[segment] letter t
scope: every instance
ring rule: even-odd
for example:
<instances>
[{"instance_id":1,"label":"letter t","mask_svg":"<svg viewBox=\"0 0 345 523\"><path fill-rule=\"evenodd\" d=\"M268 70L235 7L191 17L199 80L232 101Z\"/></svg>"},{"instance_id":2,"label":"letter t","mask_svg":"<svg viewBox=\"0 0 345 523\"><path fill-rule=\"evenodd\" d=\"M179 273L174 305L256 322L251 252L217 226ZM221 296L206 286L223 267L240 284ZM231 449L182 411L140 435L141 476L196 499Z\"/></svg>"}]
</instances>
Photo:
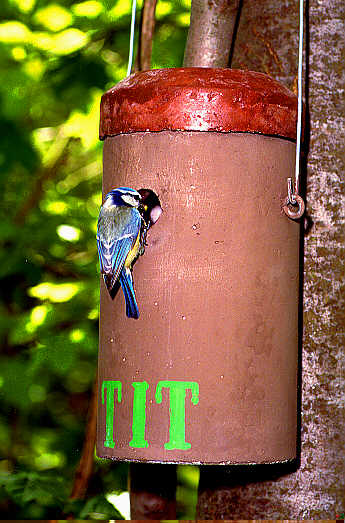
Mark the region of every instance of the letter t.
<instances>
[{"instance_id":1,"label":"letter t","mask_svg":"<svg viewBox=\"0 0 345 523\"><path fill-rule=\"evenodd\" d=\"M115 444L113 437L114 427L114 394L115 388L117 391L117 401L120 403L122 399L122 383L119 381L110 380L108 381L103 381L102 386L102 404L104 404L104 395L105 389L107 389L106 400L106 437L104 442L104 446L110 448L114 448Z\"/></svg>"},{"instance_id":2,"label":"letter t","mask_svg":"<svg viewBox=\"0 0 345 523\"><path fill-rule=\"evenodd\" d=\"M191 443L185 441L185 407L186 393L187 389L191 389L192 393L192 398L191 400L194 405L197 405L199 401L199 386L197 382L160 381L157 385L155 396L156 401L159 405L162 401L162 388L168 388L170 401L169 410L170 417L169 440L164 446L167 450L179 449L182 450L187 450L191 448Z\"/></svg>"}]
</instances>

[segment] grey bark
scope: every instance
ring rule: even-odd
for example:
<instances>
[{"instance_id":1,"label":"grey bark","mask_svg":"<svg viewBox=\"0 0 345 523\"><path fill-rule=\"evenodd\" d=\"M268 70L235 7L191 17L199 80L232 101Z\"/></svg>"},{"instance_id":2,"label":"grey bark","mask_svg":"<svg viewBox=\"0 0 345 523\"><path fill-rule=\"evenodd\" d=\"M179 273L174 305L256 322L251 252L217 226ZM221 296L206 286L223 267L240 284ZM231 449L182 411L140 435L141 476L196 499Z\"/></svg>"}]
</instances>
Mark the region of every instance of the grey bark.
<instances>
[{"instance_id":1,"label":"grey bark","mask_svg":"<svg viewBox=\"0 0 345 523\"><path fill-rule=\"evenodd\" d=\"M228 63L234 29L240 0L192 0L191 11L191 20L186 45L183 66L188 67L227 67Z\"/></svg>"},{"instance_id":2,"label":"grey bark","mask_svg":"<svg viewBox=\"0 0 345 523\"><path fill-rule=\"evenodd\" d=\"M343 67L345 3L341 0L309 0L309 42L306 47L306 99L307 113L305 173L307 177L306 187L308 226L304 241L303 329L301 420L301 457L295 468L282 466L214 467L202 470L197 518L204 519L333 519L345 511L344 448L345 444L344 391L344 348L345 344L344 295L344 221L344 164L343 145L345 136L344 107L344 71ZM298 33L297 2L290 0L258 2L253 0L245 0L234 51L233 67L242 68L266 72L290 88L294 88L297 71L297 37Z\"/></svg>"}]
</instances>

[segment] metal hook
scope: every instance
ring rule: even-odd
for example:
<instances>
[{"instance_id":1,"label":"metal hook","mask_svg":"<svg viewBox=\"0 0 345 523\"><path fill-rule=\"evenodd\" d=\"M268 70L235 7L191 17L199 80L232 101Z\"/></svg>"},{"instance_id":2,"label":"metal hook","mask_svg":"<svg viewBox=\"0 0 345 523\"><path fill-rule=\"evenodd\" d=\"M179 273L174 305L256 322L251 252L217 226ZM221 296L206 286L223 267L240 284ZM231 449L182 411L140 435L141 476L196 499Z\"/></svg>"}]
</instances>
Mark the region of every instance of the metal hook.
<instances>
[{"instance_id":1,"label":"metal hook","mask_svg":"<svg viewBox=\"0 0 345 523\"><path fill-rule=\"evenodd\" d=\"M296 199L295 199L292 187L292 178L288 178L287 182L288 184L288 200L290 204L295 205L296 203Z\"/></svg>"},{"instance_id":2,"label":"metal hook","mask_svg":"<svg viewBox=\"0 0 345 523\"><path fill-rule=\"evenodd\" d=\"M291 219L296 220L302 217L305 211L305 204L303 198L296 192L298 191L293 192L292 183L292 178L288 178L287 183L288 181L288 196L285 201L285 204L283 205L283 209L286 215Z\"/></svg>"}]
</instances>

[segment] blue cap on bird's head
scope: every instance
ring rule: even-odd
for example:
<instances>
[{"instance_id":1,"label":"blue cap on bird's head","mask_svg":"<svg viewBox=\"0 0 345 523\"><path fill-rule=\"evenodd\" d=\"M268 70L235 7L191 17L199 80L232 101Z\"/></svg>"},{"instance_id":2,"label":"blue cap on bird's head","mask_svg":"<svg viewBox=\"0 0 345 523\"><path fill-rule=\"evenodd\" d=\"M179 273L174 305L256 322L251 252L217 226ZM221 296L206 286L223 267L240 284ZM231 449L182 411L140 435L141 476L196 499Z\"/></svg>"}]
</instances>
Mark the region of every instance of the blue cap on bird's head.
<instances>
[{"instance_id":1,"label":"blue cap on bird's head","mask_svg":"<svg viewBox=\"0 0 345 523\"><path fill-rule=\"evenodd\" d=\"M138 207L141 200L141 196L138 191L134 189L126 187L119 187L108 192L105 198L105 202L104 204L106 207L111 205L120 206Z\"/></svg>"}]
</instances>

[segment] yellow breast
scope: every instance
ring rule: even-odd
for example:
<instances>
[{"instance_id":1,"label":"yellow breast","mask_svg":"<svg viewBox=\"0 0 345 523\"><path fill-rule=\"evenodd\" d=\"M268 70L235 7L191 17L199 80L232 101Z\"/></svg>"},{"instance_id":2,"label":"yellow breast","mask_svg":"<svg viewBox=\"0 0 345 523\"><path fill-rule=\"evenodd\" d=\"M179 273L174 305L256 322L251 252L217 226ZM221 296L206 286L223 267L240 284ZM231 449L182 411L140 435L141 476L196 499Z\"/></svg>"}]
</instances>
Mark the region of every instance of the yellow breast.
<instances>
[{"instance_id":1,"label":"yellow breast","mask_svg":"<svg viewBox=\"0 0 345 523\"><path fill-rule=\"evenodd\" d=\"M125 264L124 264L126 268L130 268L137 257L138 257L140 248L140 230L138 234L138 235L133 247L130 251L126 259Z\"/></svg>"}]
</instances>

